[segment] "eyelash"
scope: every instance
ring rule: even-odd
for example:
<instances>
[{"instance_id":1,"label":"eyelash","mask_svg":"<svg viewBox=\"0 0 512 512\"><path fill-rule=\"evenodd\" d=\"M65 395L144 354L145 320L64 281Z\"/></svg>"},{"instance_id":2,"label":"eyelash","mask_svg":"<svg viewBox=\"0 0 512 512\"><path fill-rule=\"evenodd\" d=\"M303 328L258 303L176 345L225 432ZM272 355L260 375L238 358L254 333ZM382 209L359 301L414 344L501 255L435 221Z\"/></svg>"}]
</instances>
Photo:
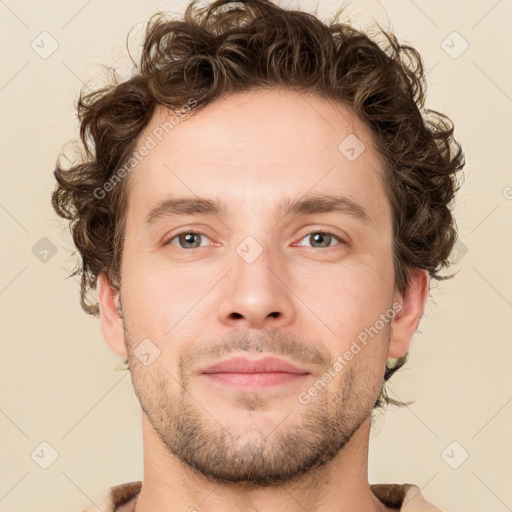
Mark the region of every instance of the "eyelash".
<instances>
[{"instance_id":1,"label":"eyelash","mask_svg":"<svg viewBox=\"0 0 512 512\"><path fill-rule=\"evenodd\" d=\"M333 232L326 230L313 230L304 235L301 239L302 240L305 238L314 234L319 234L331 236L337 239L340 243L340 246L347 243L338 235ZM200 235L208 238L208 236L203 233L189 230L187 230L175 234L163 244L164 246L171 245L172 241L182 235L189 234ZM192 248L186 249L181 247L175 246L177 248L186 251L194 250L202 247ZM323 250L330 249L337 246L328 246L330 247L323 248ZM317 248L311 247L309 249L315 249Z\"/></svg>"}]
</instances>

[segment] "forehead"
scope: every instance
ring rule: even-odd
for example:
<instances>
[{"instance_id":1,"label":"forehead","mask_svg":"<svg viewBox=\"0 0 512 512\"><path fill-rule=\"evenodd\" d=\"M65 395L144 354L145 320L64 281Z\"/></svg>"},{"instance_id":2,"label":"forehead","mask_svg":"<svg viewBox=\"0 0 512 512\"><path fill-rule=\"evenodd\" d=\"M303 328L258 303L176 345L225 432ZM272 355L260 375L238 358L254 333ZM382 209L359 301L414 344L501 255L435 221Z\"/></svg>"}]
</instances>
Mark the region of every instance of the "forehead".
<instances>
[{"instance_id":1,"label":"forehead","mask_svg":"<svg viewBox=\"0 0 512 512\"><path fill-rule=\"evenodd\" d=\"M277 203L288 197L292 200L306 193L334 193L348 195L358 202L365 203L372 218L386 217L389 213L383 185L384 171L370 131L351 109L343 104L315 96L283 89L252 91L227 95L198 111L182 117L161 106L157 108L150 122L139 138L136 150L140 154L144 145L149 148L130 174L129 216L136 215L139 220L156 204L170 195L220 198L235 210L242 207L276 211Z\"/></svg>"}]
</instances>

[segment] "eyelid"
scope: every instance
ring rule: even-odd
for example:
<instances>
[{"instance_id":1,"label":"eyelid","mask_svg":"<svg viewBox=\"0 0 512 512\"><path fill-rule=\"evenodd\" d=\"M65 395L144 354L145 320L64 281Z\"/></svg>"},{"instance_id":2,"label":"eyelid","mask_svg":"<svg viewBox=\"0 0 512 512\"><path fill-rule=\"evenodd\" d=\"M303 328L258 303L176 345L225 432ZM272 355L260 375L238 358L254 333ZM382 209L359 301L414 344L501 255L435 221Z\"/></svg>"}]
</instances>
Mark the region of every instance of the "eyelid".
<instances>
[{"instance_id":1,"label":"eyelid","mask_svg":"<svg viewBox=\"0 0 512 512\"><path fill-rule=\"evenodd\" d=\"M162 237L162 245L166 245L173 239L180 235L188 233L199 234L212 239L207 233L213 233L212 229L208 226L203 224L196 224L192 225L179 226L175 228Z\"/></svg>"}]
</instances>

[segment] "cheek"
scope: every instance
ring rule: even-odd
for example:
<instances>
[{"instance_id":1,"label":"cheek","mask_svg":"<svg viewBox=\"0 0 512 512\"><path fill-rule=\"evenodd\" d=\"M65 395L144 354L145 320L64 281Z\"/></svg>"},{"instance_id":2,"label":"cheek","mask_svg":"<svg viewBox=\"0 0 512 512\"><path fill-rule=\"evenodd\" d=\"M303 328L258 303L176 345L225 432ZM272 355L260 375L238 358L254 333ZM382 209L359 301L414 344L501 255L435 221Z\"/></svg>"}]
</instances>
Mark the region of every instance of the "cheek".
<instances>
[{"instance_id":1,"label":"cheek","mask_svg":"<svg viewBox=\"0 0 512 512\"><path fill-rule=\"evenodd\" d=\"M340 352L364 329L371 326L389 306L388 300L392 295L393 276L391 258L361 253L348 253L335 262L324 262L303 256L298 256L279 263L274 267L281 268L283 279L289 289L284 290L299 313L299 327L318 333L324 331L327 338L336 339L336 353ZM203 326L210 323L214 326L218 308L223 299L223 286L215 287L229 268L229 262L224 260L199 260L178 264L146 254L131 253L123 262L124 268L122 291L126 314L138 336L167 340L179 333L181 338L188 329L193 336L194 325Z\"/></svg>"},{"instance_id":2,"label":"cheek","mask_svg":"<svg viewBox=\"0 0 512 512\"><path fill-rule=\"evenodd\" d=\"M368 265L348 265L316 267L315 272L296 272L293 278L291 287L303 301L298 303L298 307L302 308L302 303L313 312L333 331L338 340L347 340L347 335L354 336L366 327L370 327L378 320L381 313L385 313L390 306L389 300L392 295L392 275L382 275L382 269L378 270Z\"/></svg>"},{"instance_id":3,"label":"cheek","mask_svg":"<svg viewBox=\"0 0 512 512\"><path fill-rule=\"evenodd\" d=\"M218 279L215 273L205 271L201 273L189 268L159 264L155 264L148 258L146 263L142 257L126 274L122 284L123 304L123 309L130 324L130 329L134 336L141 339L146 337L154 340L163 351L178 332L181 338L194 324L199 325L205 313L205 308L208 304L211 309L211 302L204 296Z\"/></svg>"}]
</instances>

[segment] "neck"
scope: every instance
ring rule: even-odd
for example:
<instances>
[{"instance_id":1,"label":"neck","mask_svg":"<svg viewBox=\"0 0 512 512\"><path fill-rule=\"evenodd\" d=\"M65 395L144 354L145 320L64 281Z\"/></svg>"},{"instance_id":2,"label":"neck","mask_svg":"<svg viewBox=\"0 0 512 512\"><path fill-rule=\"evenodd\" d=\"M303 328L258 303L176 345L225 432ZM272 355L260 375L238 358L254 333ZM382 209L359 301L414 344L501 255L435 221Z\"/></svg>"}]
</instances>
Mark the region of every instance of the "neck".
<instances>
[{"instance_id":1,"label":"neck","mask_svg":"<svg viewBox=\"0 0 512 512\"><path fill-rule=\"evenodd\" d=\"M220 484L204 477L169 453L156 434L146 416L143 413L144 467L144 477L141 491L136 502L136 512L199 512L236 512L250 510L260 512L269 512L277 510L284 512L302 512L306 510L313 512L353 512L357 511L374 512L392 511L372 494L367 477L368 451L370 425L369 418L364 421L336 457L329 463L313 470L299 480L277 486L260 488L230 484Z\"/></svg>"}]
</instances>

